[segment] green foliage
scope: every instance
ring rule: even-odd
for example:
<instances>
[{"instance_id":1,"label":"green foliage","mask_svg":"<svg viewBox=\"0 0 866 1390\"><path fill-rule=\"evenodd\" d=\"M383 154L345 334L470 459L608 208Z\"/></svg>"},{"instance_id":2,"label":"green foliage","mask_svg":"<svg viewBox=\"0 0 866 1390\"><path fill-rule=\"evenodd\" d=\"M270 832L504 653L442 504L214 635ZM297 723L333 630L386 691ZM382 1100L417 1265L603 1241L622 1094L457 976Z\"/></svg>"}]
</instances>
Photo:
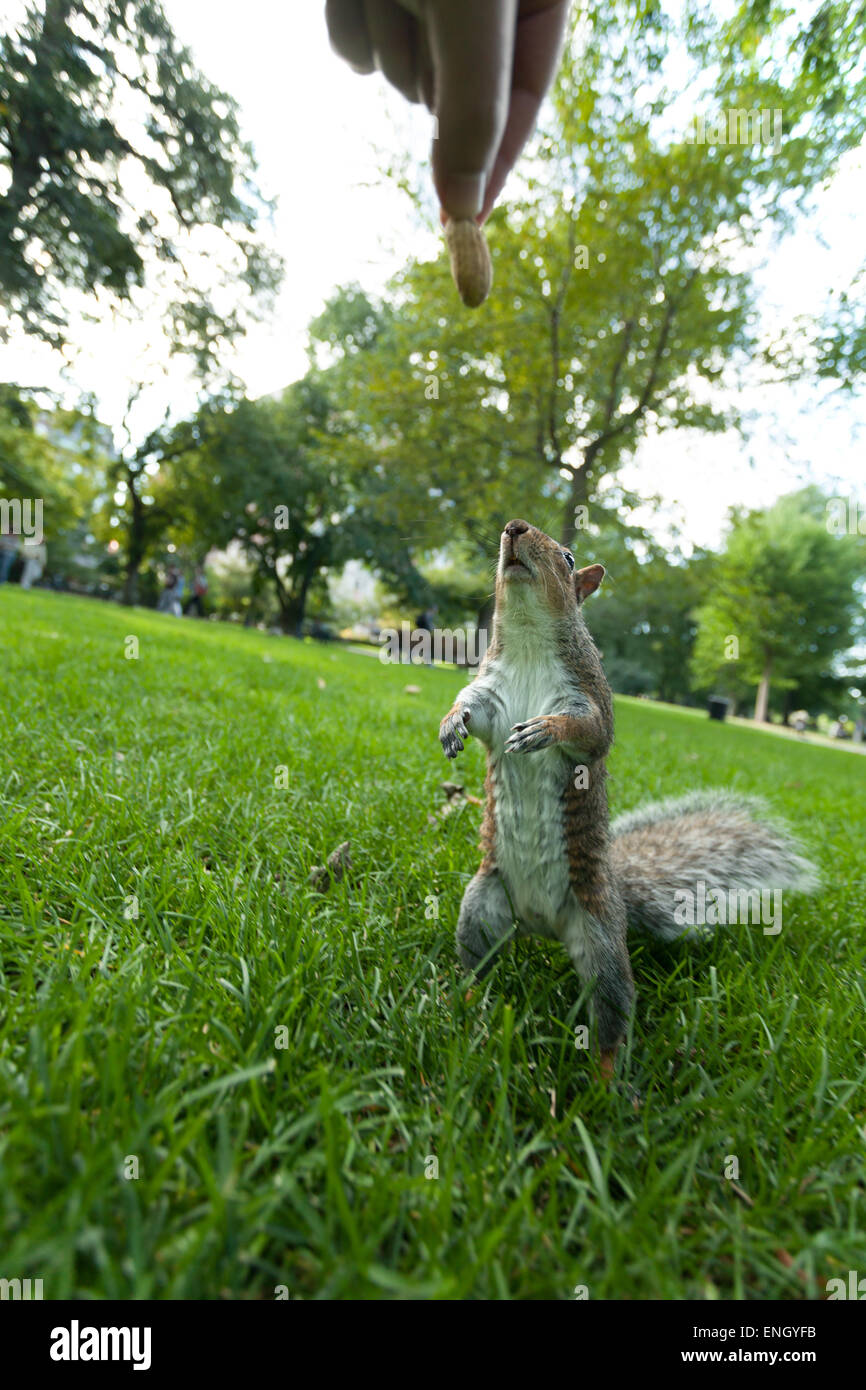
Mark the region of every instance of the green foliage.
<instances>
[{"instance_id":1,"label":"green foliage","mask_svg":"<svg viewBox=\"0 0 866 1390\"><path fill-rule=\"evenodd\" d=\"M741 267L760 236L790 229L798 209L863 135L866 109L854 100L862 82L857 37L863 25L846 6L831 6L806 26L792 12L748 5L723 19L708 6L678 11L625 3L578 8L550 109L521 165L521 178L487 225L495 275L492 295L478 315L467 315L457 301L443 258L411 265L396 281L363 352L343 353L340 401L391 483L391 495L406 513L423 499L422 538L432 544L444 526L475 540L508 515L535 513L545 499L560 499L559 535L570 544L577 528L575 508L592 502L594 515L610 508L600 485L648 432L687 427L718 431L739 423L736 408L719 409L715 390L734 367L754 378L761 347L752 276ZM735 121L732 140L701 142L698 117L714 125L720 111L742 112L744 139ZM783 112L783 138L765 143L746 118L763 110ZM345 306L335 299L325 326L327 343L358 307L356 290Z\"/></svg>"},{"instance_id":2,"label":"green foliage","mask_svg":"<svg viewBox=\"0 0 866 1390\"><path fill-rule=\"evenodd\" d=\"M699 630L691 668L701 684L714 681L793 688L801 681L818 678L863 632L862 597L858 587L866 571L863 548L854 535L833 536L820 509L821 497L816 488L783 497L769 510L734 513L726 547L712 573L710 595L697 611Z\"/></svg>"},{"instance_id":3,"label":"green foliage","mask_svg":"<svg viewBox=\"0 0 866 1390\"><path fill-rule=\"evenodd\" d=\"M116 541L122 548L125 578L123 591L124 601L130 605L144 600L140 579L142 567L164 544L168 531L174 520L174 510L159 476L160 447L158 434L152 434L140 445L116 455L109 469L111 496L105 498L96 526L106 538ZM159 592L155 573L146 585L151 599Z\"/></svg>"},{"instance_id":4,"label":"green foliage","mask_svg":"<svg viewBox=\"0 0 866 1390\"><path fill-rule=\"evenodd\" d=\"M495 547L486 562L482 561L473 547L466 543L456 543L447 547L447 551L438 555L435 561L421 567L430 592L430 601L436 608L436 627L452 628L464 625L468 615L478 615L487 601L491 599L494 590L496 558Z\"/></svg>"},{"instance_id":5,"label":"green foliage","mask_svg":"<svg viewBox=\"0 0 866 1390\"><path fill-rule=\"evenodd\" d=\"M136 288L148 282L164 293L172 348L193 354L202 373L212 367L221 345L244 330L241 309L225 310L225 290L248 291L252 301L274 291L281 268L258 239L257 228L267 209L256 188L253 154L241 138L236 103L197 71L189 51L179 44L157 0L43 0L28 7L26 21L0 38L0 169L9 181L0 202L0 277L6 330L12 322L60 347L67 340L72 291L90 296L103 289L118 301L129 300Z\"/></svg>"},{"instance_id":6,"label":"green foliage","mask_svg":"<svg viewBox=\"0 0 866 1390\"><path fill-rule=\"evenodd\" d=\"M833 380L849 392L861 387L866 377L866 297L863 292L866 287L866 275L861 275L859 283L851 292L844 291L840 293L832 311L827 313L816 338L816 348L818 356L818 373L821 378Z\"/></svg>"},{"instance_id":7,"label":"green foliage","mask_svg":"<svg viewBox=\"0 0 866 1390\"><path fill-rule=\"evenodd\" d=\"M503 400L496 381L482 371L477 341L456 309L453 287L441 264L416 266L391 302L374 304L351 286L334 294L324 313L310 328L313 357L328 360L329 389L335 408L332 445L334 456L348 471L377 530L402 536L411 553L421 555L463 535L482 558L490 559L490 538L497 535L504 517L518 513L520 501L532 487L532 459L516 437L516 417ZM420 597L410 573L394 574L396 555L388 563L389 575ZM355 320L360 318L366 332L359 347Z\"/></svg>"},{"instance_id":8,"label":"green foliage","mask_svg":"<svg viewBox=\"0 0 866 1390\"><path fill-rule=\"evenodd\" d=\"M345 491L318 438L328 418L328 400L318 385L309 379L295 384L279 397L259 400L215 398L205 403L194 418L154 440L153 455L160 464L160 487L172 514L171 533L176 540L188 535L204 555L209 548L237 544L253 567L253 594L266 585L279 603L280 619L286 630L298 633L310 592L332 563L342 563L340 509L346 505Z\"/></svg>"},{"instance_id":9,"label":"green foliage","mask_svg":"<svg viewBox=\"0 0 866 1390\"><path fill-rule=\"evenodd\" d=\"M174 539L197 545L202 554L212 546L239 545L253 567L253 596L265 586L274 592L284 630L298 633L310 600L324 601L326 575L352 558L364 559L413 598L425 597L428 588L414 567L405 542L386 506L375 503L387 495L387 480L353 472L335 446L342 425L335 421L330 391L336 386L328 373L317 372L292 385L279 397L259 400L215 398L205 403L193 419L153 438L150 456L161 465L157 481L164 511L173 517L169 530Z\"/></svg>"},{"instance_id":10,"label":"green foliage","mask_svg":"<svg viewBox=\"0 0 866 1390\"><path fill-rule=\"evenodd\" d=\"M42 497L54 490L57 484L54 452L48 440L34 429L37 409L34 403L11 384L4 384L0 390L0 488L5 496Z\"/></svg>"},{"instance_id":11,"label":"green foliage","mask_svg":"<svg viewBox=\"0 0 866 1390\"><path fill-rule=\"evenodd\" d=\"M0 384L0 498L41 501L43 530L48 550L48 568L52 572L79 578L82 560L102 561L104 554L92 533L93 517L104 495L111 463L112 443L110 434L95 417L92 402L83 402L79 408L60 408L47 395L37 398L12 384Z\"/></svg>"},{"instance_id":12,"label":"green foliage","mask_svg":"<svg viewBox=\"0 0 866 1390\"><path fill-rule=\"evenodd\" d=\"M626 694L645 694L670 703L691 703L695 698L688 669L697 630L695 610L706 593L714 557L700 550L689 558L665 553L656 543L639 560L624 538L608 530L593 543L593 552L608 570L601 590L591 609L592 629L603 656L608 678L614 690Z\"/></svg>"}]
</instances>

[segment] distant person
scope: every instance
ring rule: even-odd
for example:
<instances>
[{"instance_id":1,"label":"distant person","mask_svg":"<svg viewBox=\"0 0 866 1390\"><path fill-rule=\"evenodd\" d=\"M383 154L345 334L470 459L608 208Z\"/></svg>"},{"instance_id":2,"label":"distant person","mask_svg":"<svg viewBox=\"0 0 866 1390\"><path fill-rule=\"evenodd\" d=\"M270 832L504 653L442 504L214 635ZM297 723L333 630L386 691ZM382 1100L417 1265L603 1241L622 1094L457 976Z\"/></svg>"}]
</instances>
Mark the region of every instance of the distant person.
<instances>
[{"instance_id":1,"label":"distant person","mask_svg":"<svg viewBox=\"0 0 866 1390\"><path fill-rule=\"evenodd\" d=\"M192 583L192 592L184 610L185 614L189 617L194 607L199 617L204 617L204 610L203 601L208 589L208 581L201 566L196 566Z\"/></svg>"},{"instance_id":2,"label":"distant person","mask_svg":"<svg viewBox=\"0 0 866 1390\"><path fill-rule=\"evenodd\" d=\"M35 545L27 543L22 547L24 560L24 566L20 581L21 588L30 589L42 576L47 560L47 551L44 540Z\"/></svg>"},{"instance_id":3,"label":"distant person","mask_svg":"<svg viewBox=\"0 0 866 1390\"><path fill-rule=\"evenodd\" d=\"M172 607L173 599L173 593L175 580L173 571L169 569L166 574L164 581L162 590L157 601L157 611L162 612L170 612Z\"/></svg>"},{"instance_id":4,"label":"distant person","mask_svg":"<svg viewBox=\"0 0 866 1390\"><path fill-rule=\"evenodd\" d=\"M19 550L20 536L9 527L0 531L0 584L7 582Z\"/></svg>"},{"instance_id":5,"label":"distant person","mask_svg":"<svg viewBox=\"0 0 866 1390\"><path fill-rule=\"evenodd\" d=\"M182 590L182 581L179 570L172 566L167 572L164 587L157 606L158 611L172 614L180 617L182 612L180 601L180 594Z\"/></svg>"}]
</instances>

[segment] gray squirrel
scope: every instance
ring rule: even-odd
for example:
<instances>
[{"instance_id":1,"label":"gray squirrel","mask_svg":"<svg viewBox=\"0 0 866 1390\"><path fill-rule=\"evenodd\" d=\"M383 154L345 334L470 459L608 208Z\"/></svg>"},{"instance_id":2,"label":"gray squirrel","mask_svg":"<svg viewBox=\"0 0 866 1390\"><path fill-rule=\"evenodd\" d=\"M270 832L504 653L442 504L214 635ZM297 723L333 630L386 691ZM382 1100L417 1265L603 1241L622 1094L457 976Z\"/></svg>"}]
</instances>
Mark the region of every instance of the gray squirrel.
<instances>
[{"instance_id":1,"label":"gray squirrel","mask_svg":"<svg viewBox=\"0 0 866 1390\"><path fill-rule=\"evenodd\" d=\"M486 803L481 834L482 863L464 892L457 927L457 949L464 967L482 976L514 930L561 940L583 982L592 982L601 1074L609 1081L633 1005L634 991L626 931L642 929L668 941L687 931L674 916L678 890L693 891L699 881L715 891L815 890L818 875L791 834L769 815L762 801L723 790L703 791L645 806L609 822L605 759L614 739L612 698L599 655L580 612L585 599L598 589L606 571L599 563L577 570L571 552L520 518L506 524L500 542L493 635L475 679L461 692L441 723L439 736L446 757L455 758L471 734L487 749Z\"/></svg>"}]
</instances>

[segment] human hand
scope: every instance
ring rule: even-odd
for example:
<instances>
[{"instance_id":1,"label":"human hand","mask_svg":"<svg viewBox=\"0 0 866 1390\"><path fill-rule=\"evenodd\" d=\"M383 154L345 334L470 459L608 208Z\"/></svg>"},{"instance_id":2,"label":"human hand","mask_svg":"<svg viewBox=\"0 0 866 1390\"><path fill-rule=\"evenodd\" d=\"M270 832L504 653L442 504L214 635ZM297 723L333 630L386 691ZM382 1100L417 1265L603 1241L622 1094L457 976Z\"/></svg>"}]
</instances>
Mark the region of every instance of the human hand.
<instances>
[{"instance_id":1,"label":"human hand","mask_svg":"<svg viewBox=\"0 0 866 1390\"><path fill-rule=\"evenodd\" d=\"M423 101L437 117L437 134L433 147L433 178L443 218L486 220L535 124L540 105L555 75L568 11L568 0L421 0L326 0L326 19L332 46L358 73L378 71L411 102Z\"/></svg>"}]
</instances>

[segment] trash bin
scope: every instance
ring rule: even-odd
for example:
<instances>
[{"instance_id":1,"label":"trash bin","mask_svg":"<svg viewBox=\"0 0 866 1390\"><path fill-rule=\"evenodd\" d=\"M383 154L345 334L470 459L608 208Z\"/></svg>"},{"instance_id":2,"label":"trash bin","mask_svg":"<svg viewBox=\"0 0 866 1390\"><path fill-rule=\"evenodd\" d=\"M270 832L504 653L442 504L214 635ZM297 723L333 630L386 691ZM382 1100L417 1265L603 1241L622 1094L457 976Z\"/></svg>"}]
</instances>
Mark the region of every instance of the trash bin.
<instances>
[{"instance_id":1,"label":"trash bin","mask_svg":"<svg viewBox=\"0 0 866 1390\"><path fill-rule=\"evenodd\" d=\"M708 703L709 718L721 721L725 719L728 707L728 700L724 697L713 696L709 698Z\"/></svg>"}]
</instances>

